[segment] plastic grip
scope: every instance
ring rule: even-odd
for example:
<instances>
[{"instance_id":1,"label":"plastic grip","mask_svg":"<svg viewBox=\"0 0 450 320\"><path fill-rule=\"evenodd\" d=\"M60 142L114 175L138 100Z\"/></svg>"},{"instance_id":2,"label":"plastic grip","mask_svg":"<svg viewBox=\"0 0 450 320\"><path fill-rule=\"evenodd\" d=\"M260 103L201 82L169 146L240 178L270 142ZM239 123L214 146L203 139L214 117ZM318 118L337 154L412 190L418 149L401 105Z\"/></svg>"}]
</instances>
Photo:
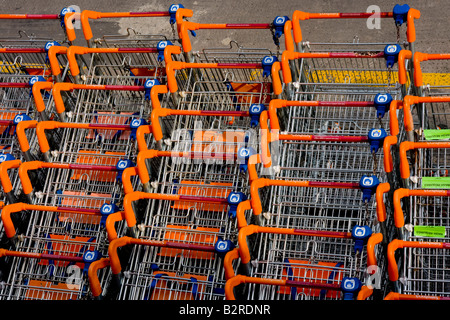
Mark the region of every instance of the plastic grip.
<instances>
[{"instance_id":1,"label":"plastic grip","mask_svg":"<svg viewBox=\"0 0 450 320\"><path fill-rule=\"evenodd\" d=\"M390 184L388 183L380 183L377 188L376 190L377 216L379 222L383 222L386 221L387 216L386 215L386 210L384 202L383 197L384 194L390 191Z\"/></svg>"},{"instance_id":2,"label":"plastic grip","mask_svg":"<svg viewBox=\"0 0 450 320\"><path fill-rule=\"evenodd\" d=\"M66 30L67 39L71 42L72 42L76 39L76 35L74 25L73 27L73 22L75 19L79 19L81 15L79 12L69 12L65 14L64 19L64 23Z\"/></svg>"},{"instance_id":3,"label":"plastic grip","mask_svg":"<svg viewBox=\"0 0 450 320\"><path fill-rule=\"evenodd\" d=\"M225 278L226 280L230 279L235 276L235 275L233 268L233 264L232 266L233 261L238 259L239 257L239 250L236 248L234 248L234 249L227 253L224 258L224 262Z\"/></svg>"},{"instance_id":4,"label":"plastic grip","mask_svg":"<svg viewBox=\"0 0 450 320\"><path fill-rule=\"evenodd\" d=\"M31 149L26 135L25 130L30 129L36 128L38 121L34 120L30 120L28 121L22 121L17 124L16 129L16 133L19 144L22 152L24 153Z\"/></svg>"},{"instance_id":5,"label":"plastic grip","mask_svg":"<svg viewBox=\"0 0 450 320\"><path fill-rule=\"evenodd\" d=\"M61 46L51 46L48 51L48 55L51 69L52 73L53 76L57 76L61 74L61 69L56 55L59 54L66 54L67 52L67 47Z\"/></svg>"},{"instance_id":6,"label":"plastic grip","mask_svg":"<svg viewBox=\"0 0 450 320\"><path fill-rule=\"evenodd\" d=\"M102 258L99 260L95 261L90 264L88 271L88 276L91 292L93 296L93 297L97 298L98 297L102 294L102 290L100 282L98 276L98 270L103 269L109 266L110 266L110 262L109 258Z\"/></svg>"},{"instance_id":7,"label":"plastic grip","mask_svg":"<svg viewBox=\"0 0 450 320\"><path fill-rule=\"evenodd\" d=\"M375 250L376 245L377 245L382 242L383 238L383 236L380 232L375 234L371 235L367 242L367 265L368 267L373 266L377 266L377 262L375 253L376 249Z\"/></svg>"},{"instance_id":8,"label":"plastic grip","mask_svg":"<svg viewBox=\"0 0 450 320\"><path fill-rule=\"evenodd\" d=\"M414 19L419 19L421 14L420 15L420 11L412 8L408 11L407 20L407 39L409 43L412 43L416 41L416 30L415 26Z\"/></svg>"},{"instance_id":9,"label":"plastic grip","mask_svg":"<svg viewBox=\"0 0 450 320\"><path fill-rule=\"evenodd\" d=\"M15 168L19 168L22 163L21 160L13 160L9 161L5 161L1 163L0 164L0 180L3 190L5 194L10 192L14 189L13 188L11 181L8 174L8 170Z\"/></svg>"},{"instance_id":10,"label":"plastic grip","mask_svg":"<svg viewBox=\"0 0 450 320\"><path fill-rule=\"evenodd\" d=\"M53 83L49 82L39 81L33 85L32 89L32 93L36 108L37 112L44 112L45 110L45 104L42 95L41 90L51 90L53 87Z\"/></svg>"}]
</instances>

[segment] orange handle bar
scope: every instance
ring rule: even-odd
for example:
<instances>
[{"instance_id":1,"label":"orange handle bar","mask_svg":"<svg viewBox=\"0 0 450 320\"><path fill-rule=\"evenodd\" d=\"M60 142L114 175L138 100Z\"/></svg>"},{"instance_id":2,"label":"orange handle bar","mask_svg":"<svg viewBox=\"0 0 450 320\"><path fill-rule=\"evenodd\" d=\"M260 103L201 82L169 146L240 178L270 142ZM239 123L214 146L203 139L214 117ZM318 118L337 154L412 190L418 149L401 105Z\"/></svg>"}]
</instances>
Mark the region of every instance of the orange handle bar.
<instances>
[{"instance_id":1,"label":"orange handle bar","mask_svg":"<svg viewBox=\"0 0 450 320\"><path fill-rule=\"evenodd\" d=\"M226 280L230 279L235 276L235 274L232 263L233 263L233 261L238 259L239 257L239 252L238 248L234 248L234 249L227 253L224 258L225 280L226 278Z\"/></svg>"},{"instance_id":2,"label":"orange handle bar","mask_svg":"<svg viewBox=\"0 0 450 320\"><path fill-rule=\"evenodd\" d=\"M197 251L215 252L214 246L198 245L165 241L139 239L125 236L126 237L117 238L110 242L108 249L108 251L112 273L116 275L120 273L122 269L118 255L118 248L128 245L139 245L161 247L173 248L190 250Z\"/></svg>"},{"instance_id":3,"label":"orange handle bar","mask_svg":"<svg viewBox=\"0 0 450 320\"><path fill-rule=\"evenodd\" d=\"M46 107L45 108L45 103L42 95L41 90L51 90L53 87L53 83L49 82L40 81L36 82L35 82L32 88L32 93L36 108L37 112L44 112Z\"/></svg>"},{"instance_id":4,"label":"orange handle bar","mask_svg":"<svg viewBox=\"0 0 450 320\"><path fill-rule=\"evenodd\" d=\"M417 142L405 141L400 144L399 152L400 160L400 171L402 179L408 179L410 176L410 170L408 161L407 157L407 153L409 150L418 149L450 148L450 142Z\"/></svg>"},{"instance_id":5,"label":"orange handle bar","mask_svg":"<svg viewBox=\"0 0 450 320\"><path fill-rule=\"evenodd\" d=\"M115 18L121 18L154 17L161 17L170 16L170 13L168 11L154 12L113 12L115 13L107 12L100 12L88 10L83 10L81 13L81 21L83 33L86 40L88 41L93 38L92 30L89 23L89 19Z\"/></svg>"},{"instance_id":6,"label":"orange handle bar","mask_svg":"<svg viewBox=\"0 0 450 320\"><path fill-rule=\"evenodd\" d=\"M62 46L51 46L48 51L48 56L52 73L53 76L57 76L61 74L61 70L60 65L57 59L57 54L67 54L67 49L69 48Z\"/></svg>"},{"instance_id":7,"label":"orange handle bar","mask_svg":"<svg viewBox=\"0 0 450 320\"><path fill-rule=\"evenodd\" d=\"M18 167L22 164L21 160L13 160L9 161L5 161L1 163L0 164L0 180L3 190L4 193L6 194L12 191L13 187L10 179L8 174L8 170L15 168L20 168Z\"/></svg>"},{"instance_id":8,"label":"orange handle bar","mask_svg":"<svg viewBox=\"0 0 450 320\"><path fill-rule=\"evenodd\" d=\"M31 149L26 135L25 130L29 129L36 128L38 121L34 120L29 120L27 121L22 121L17 124L16 129L16 133L19 143L22 152L24 153Z\"/></svg>"},{"instance_id":9,"label":"orange handle bar","mask_svg":"<svg viewBox=\"0 0 450 320\"><path fill-rule=\"evenodd\" d=\"M46 135L44 130L54 130L60 128L85 129L100 130L130 130L130 127L126 125L102 124L90 123L69 123L54 121L42 121L37 124L36 129L36 133L41 152L44 153L48 152L50 150L50 146Z\"/></svg>"},{"instance_id":10,"label":"orange handle bar","mask_svg":"<svg viewBox=\"0 0 450 320\"><path fill-rule=\"evenodd\" d=\"M401 199L405 197L414 196L430 196L434 197L443 196L450 196L450 190L428 190L416 189L412 190L403 188L401 188L394 191L393 199L394 205L394 223L397 228L402 228L404 225L404 216L403 211L401 205Z\"/></svg>"},{"instance_id":11,"label":"orange handle bar","mask_svg":"<svg viewBox=\"0 0 450 320\"><path fill-rule=\"evenodd\" d=\"M93 53L156 53L158 49L154 48L126 48L128 47L120 48L92 48L77 46L71 46L67 49L67 53L66 53L69 64L70 71L73 76L77 76L80 74L80 70L78 64L76 60L76 55L81 55Z\"/></svg>"},{"instance_id":12,"label":"orange handle bar","mask_svg":"<svg viewBox=\"0 0 450 320\"><path fill-rule=\"evenodd\" d=\"M73 213L88 215L100 215L100 210L85 209L69 207L43 206L45 205L35 205L23 203L13 203L5 206L2 210L1 218L3 222L4 226L5 232L8 238L14 237L16 233L15 228L13 222L11 218L11 214L27 210L50 212Z\"/></svg>"},{"instance_id":13,"label":"orange handle bar","mask_svg":"<svg viewBox=\"0 0 450 320\"><path fill-rule=\"evenodd\" d=\"M450 300L450 298L446 297L423 295L402 294L394 292L389 292L391 293L387 294L384 300L406 300L404 301L411 300L417 301L420 300Z\"/></svg>"},{"instance_id":14,"label":"orange handle bar","mask_svg":"<svg viewBox=\"0 0 450 320\"><path fill-rule=\"evenodd\" d=\"M136 131L136 139L138 146L138 148L139 152L143 151L148 150L147 141L146 143L145 135L152 134L152 125L141 125Z\"/></svg>"},{"instance_id":15,"label":"orange handle bar","mask_svg":"<svg viewBox=\"0 0 450 320\"><path fill-rule=\"evenodd\" d=\"M264 187L273 186L280 186L303 187L335 188L354 189L358 189L359 187L358 183L350 183L328 182L309 181L293 180L275 180L263 178L259 178L251 183L250 187L251 201L252 206L253 210L253 214L257 216L262 213L262 208L261 201L259 195L259 189Z\"/></svg>"},{"instance_id":16,"label":"orange handle bar","mask_svg":"<svg viewBox=\"0 0 450 320\"><path fill-rule=\"evenodd\" d=\"M383 222L386 221L387 216L386 214L386 210L384 202L383 197L384 194L390 191L390 184L388 183L380 183L377 188L376 191L376 196L377 210L376 208L377 213L377 217L379 222Z\"/></svg>"},{"instance_id":17,"label":"orange handle bar","mask_svg":"<svg viewBox=\"0 0 450 320\"><path fill-rule=\"evenodd\" d=\"M359 18L366 19L372 16L374 13L312 13L304 12L296 10L293 14L292 22L293 26L294 40L298 45L302 40L302 34L300 26L300 20L302 21L312 19L354 19ZM408 42L413 43L416 39L416 35L414 23L414 19L420 18L420 11L411 8L408 12L407 21L407 36ZM393 17L393 12L381 12L377 14L377 17L382 18L389 18Z\"/></svg>"},{"instance_id":18,"label":"orange handle bar","mask_svg":"<svg viewBox=\"0 0 450 320\"><path fill-rule=\"evenodd\" d=\"M450 243L436 242L406 241L395 239L389 243L388 248L387 256L388 260L388 267L389 279L392 281L396 281L399 279L399 275L397 262L395 258L395 251L399 249L406 248L418 248L441 249L450 249Z\"/></svg>"},{"instance_id":19,"label":"orange handle bar","mask_svg":"<svg viewBox=\"0 0 450 320\"><path fill-rule=\"evenodd\" d=\"M102 258L98 260L91 263L88 270L88 277L92 294L94 297L98 297L101 295L102 291L101 285L99 280L98 277L98 270L103 269L109 266L110 266L110 262L109 258Z\"/></svg>"},{"instance_id":20,"label":"orange handle bar","mask_svg":"<svg viewBox=\"0 0 450 320\"><path fill-rule=\"evenodd\" d=\"M77 169L81 170L104 171L115 171L117 170L115 166L108 166L90 165L80 164L58 163L52 163L40 161L28 161L21 164L19 168L19 175L22 185L24 194L28 195L32 193L33 189L30 179L28 175L28 171L40 169L44 168L65 169Z\"/></svg>"},{"instance_id":21,"label":"orange handle bar","mask_svg":"<svg viewBox=\"0 0 450 320\"><path fill-rule=\"evenodd\" d=\"M184 52L188 52L192 51L192 46L189 35L189 31L199 30L206 29L213 29L218 30L223 29L227 30L234 29L271 29L271 23L233 24L222 23L220 24L210 24L198 23L186 21L183 21L178 25L179 29L179 36L181 40ZM284 25L285 45L286 50L294 51L294 47L292 35L292 23L289 19Z\"/></svg>"},{"instance_id":22,"label":"orange handle bar","mask_svg":"<svg viewBox=\"0 0 450 320\"><path fill-rule=\"evenodd\" d=\"M420 63L423 61L434 60L446 60L450 59L450 54L430 54L418 52L417 51L414 55L413 61L414 69L414 83L416 87L421 87L423 84L423 79L421 67Z\"/></svg>"},{"instance_id":23,"label":"orange handle bar","mask_svg":"<svg viewBox=\"0 0 450 320\"><path fill-rule=\"evenodd\" d=\"M238 239L239 247L239 251L242 263L246 264L250 262L251 258L250 255L250 251L247 242L247 237L253 234L262 233L280 234L289 235L307 236L318 237L338 238L343 239L341 238L351 239L351 232L341 232L329 231L313 230L293 229L283 228L265 227L254 225L247 225L239 230Z\"/></svg>"},{"instance_id":24,"label":"orange handle bar","mask_svg":"<svg viewBox=\"0 0 450 320\"><path fill-rule=\"evenodd\" d=\"M63 99L61 95L61 91L86 90L112 90L135 91L143 91L145 86L137 86L115 85L91 85L77 84L66 82L61 82L59 83L55 83L52 88L52 93L54 100L56 110L59 114L65 112L65 107Z\"/></svg>"}]
</instances>

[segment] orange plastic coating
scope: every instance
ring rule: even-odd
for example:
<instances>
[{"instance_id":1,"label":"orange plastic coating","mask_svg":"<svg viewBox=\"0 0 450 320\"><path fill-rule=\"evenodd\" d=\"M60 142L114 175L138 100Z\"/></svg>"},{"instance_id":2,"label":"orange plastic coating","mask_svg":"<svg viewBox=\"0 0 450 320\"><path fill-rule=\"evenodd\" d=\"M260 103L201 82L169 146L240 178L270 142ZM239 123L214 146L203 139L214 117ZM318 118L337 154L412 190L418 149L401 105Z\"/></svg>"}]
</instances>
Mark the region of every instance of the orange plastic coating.
<instances>
[{"instance_id":1,"label":"orange plastic coating","mask_svg":"<svg viewBox=\"0 0 450 320\"><path fill-rule=\"evenodd\" d=\"M407 39L409 43L412 43L416 41L416 32L415 28L414 19L419 19L420 17L420 11L412 8L408 11L407 22Z\"/></svg>"},{"instance_id":2,"label":"orange plastic coating","mask_svg":"<svg viewBox=\"0 0 450 320\"><path fill-rule=\"evenodd\" d=\"M372 294L373 293L373 289L369 287L364 285L365 286L362 286L360 291L359 291L357 296L357 300L365 300L369 298Z\"/></svg>"},{"instance_id":3,"label":"orange plastic coating","mask_svg":"<svg viewBox=\"0 0 450 320\"><path fill-rule=\"evenodd\" d=\"M51 90L53 87L53 83L50 82L38 81L33 84L32 91L33 98L35 103L36 109L39 112L44 112L46 107L43 98L41 91L42 90Z\"/></svg>"},{"instance_id":4,"label":"orange plastic coating","mask_svg":"<svg viewBox=\"0 0 450 320\"><path fill-rule=\"evenodd\" d=\"M450 248L448 244L440 242L433 242L411 241L406 241L395 239L389 243L388 248L387 256L388 260L388 269L389 279L392 281L396 281L399 279L399 275L397 262L395 258L395 254L396 250L404 248L418 248L441 249L445 249Z\"/></svg>"},{"instance_id":5,"label":"orange plastic coating","mask_svg":"<svg viewBox=\"0 0 450 320\"><path fill-rule=\"evenodd\" d=\"M125 220L125 212L123 211L119 211L108 215L108 216L105 223L105 227L107 231L108 237L109 242L110 242L115 239L118 238L117 232L115 227L115 223L121 221Z\"/></svg>"},{"instance_id":6,"label":"orange plastic coating","mask_svg":"<svg viewBox=\"0 0 450 320\"><path fill-rule=\"evenodd\" d=\"M138 174L137 169L137 167L129 167L124 170L123 171L122 176L122 180L124 191L125 194L130 193L134 191L133 188L131 181L131 177L135 176Z\"/></svg>"},{"instance_id":7,"label":"orange plastic coating","mask_svg":"<svg viewBox=\"0 0 450 320\"><path fill-rule=\"evenodd\" d=\"M276 95L280 95L282 92L283 91L282 86L281 77L280 79L281 63L278 61L277 61L272 64L271 72L272 80L273 93Z\"/></svg>"},{"instance_id":8,"label":"orange plastic coating","mask_svg":"<svg viewBox=\"0 0 450 320\"><path fill-rule=\"evenodd\" d=\"M404 117L403 122L404 120L405 131L410 132L414 130L414 125L413 118L411 110L411 105L418 103L418 97L412 96L405 96L403 99L403 103Z\"/></svg>"},{"instance_id":9,"label":"orange plastic coating","mask_svg":"<svg viewBox=\"0 0 450 320\"><path fill-rule=\"evenodd\" d=\"M388 183L380 183L377 188L376 191L376 197L377 209L376 207L378 222L382 222L386 221L387 216L386 215L386 210L384 201L383 196L386 193L390 191L390 184Z\"/></svg>"},{"instance_id":10,"label":"orange plastic coating","mask_svg":"<svg viewBox=\"0 0 450 320\"><path fill-rule=\"evenodd\" d=\"M164 60L166 64L166 65L171 62L173 61L172 56L172 55L176 55L181 54L182 50L181 51L181 47L172 45L167 45L164 49L163 56L164 54Z\"/></svg>"},{"instance_id":11,"label":"orange plastic coating","mask_svg":"<svg viewBox=\"0 0 450 320\"><path fill-rule=\"evenodd\" d=\"M145 135L152 134L152 126L150 125L140 125L136 131L136 139L138 147L139 152L143 151L148 150L147 141L146 143Z\"/></svg>"},{"instance_id":12,"label":"orange plastic coating","mask_svg":"<svg viewBox=\"0 0 450 320\"><path fill-rule=\"evenodd\" d=\"M398 56L398 73L399 83L403 85L407 83L408 79L408 76L406 68L406 59L412 59L412 52L409 50L402 49L404 50L401 50Z\"/></svg>"},{"instance_id":13,"label":"orange plastic coating","mask_svg":"<svg viewBox=\"0 0 450 320\"><path fill-rule=\"evenodd\" d=\"M375 234L371 235L367 242L367 265L368 267L373 266L377 266L377 261L375 251L376 245L378 245L383 240L383 236L380 232Z\"/></svg>"},{"instance_id":14,"label":"orange plastic coating","mask_svg":"<svg viewBox=\"0 0 450 320\"><path fill-rule=\"evenodd\" d=\"M78 12L70 12L64 15L64 22L66 30L66 34L69 41L72 42L76 39L75 27L73 25L73 21L76 19L80 19L81 14Z\"/></svg>"},{"instance_id":15,"label":"orange plastic coating","mask_svg":"<svg viewBox=\"0 0 450 320\"><path fill-rule=\"evenodd\" d=\"M384 139L383 144L383 150L384 158L383 156L384 168L386 173L389 173L393 171L393 160L391 150L391 146L396 145L398 141L398 140L397 136L388 136Z\"/></svg>"},{"instance_id":16,"label":"orange plastic coating","mask_svg":"<svg viewBox=\"0 0 450 320\"><path fill-rule=\"evenodd\" d=\"M57 58L57 54L66 54L67 52L67 47L54 45L49 48L48 52L48 56L52 73L53 76L57 76L61 74L61 69Z\"/></svg>"},{"instance_id":17,"label":"orange plastic coating","mask_svg":"<svg viewBox=\"0 0 450 320\"><path fill-rule=\"evenodd\" d=\"M17 124L16 129L16 133L19 143L22 152L26 152L31 149L26 135L25 130L30 129L36 128L38 121L34 120L29 120L27 121L22 121Z\"/></svg>"},{"instance_id":18,"label":"orange plastic coating","mask_svg":"<svg viewBox=\"0 0 450 320\"><path fill-rule=\"evenodd\" d=\"M445 148L450 148L450 142L417 142L405 141L400 144L399 152L400 160L400 171L402 179L408 179L410 176L410 170L408 161L407 156L407 151L415 149L429 149L438 148L436 149Z\"/></svg>"},{"instance_id":19,"label":"orange plastic coating","mask_svg":"<svg viewBox=\"0 0 450 320\"><path fill-rule=\"evenodd\" d=\"M113 18L137 17L158 17L169 16L169 12L141 12L143 13L136 12L130 13L132 12L112 12L114 13L106 12L100 12L88 10L83 10L81 13L81 21L83 33L86 40L89 40L93 38L92 30L89 24L89 19Z\"/></svg>"},{"instance_id":20,"label":"orange plastic coating","mask_svg":"<svg viewBox=\"0 0 450 320\"><path fill-rule=\"evenodd\" d=\"M11 181L8 174L8 170L15 168L20 168L18 167L22 164L21 160L12 160L10 161L5 161L1 163L0 164L0 180L3 190L4 194L11 192L13 188Z\"/></svg>"},{"instance_id":21,"label":"orange plastic coating","mask_svg":"<svg viewBox=\"0 0 450 320\"><path fill-rule=\"evenodd\" d=\"M397 115L396 111L403 108L403 101L401 100L393 100L390 105L389 112L390 124L389 122L390 130L390 134L393 136L398 136L399 132L399 124Z\"/></svg>"},{"instance_id":22,"label":"orange plastic coating","mask_svg":"<svg viewBox=\"0 0 450 320\"><path fill-rule=\"evenodd\" d=\"M417 51L414 55L413 59L414 71L414 83L416 87L419 87L423 86L423 79L421 67L420 63L423 61L434 60L445 60L450 59L450 54L429 54L418 52Z\"/></svg>"},{"instance_id":23,"label":"orange plastic coating","mask_svg":"<svg viewBox=\"0 0 450 320\"><path fill-rule=\"evenodd\" d=\"M91 263L88 270L88 277L92 294L94 297L98 297L101 295L102 291L101 285L99 280L98 277L98 270L103 269L109 266L110 266L110 262L109 258L102 258L98 260Z\"/></svg>"},{"instance_id":24,"label":"orange plastic coating","mask_svg":"<svg viewBox=\"0 0 450 320\"><path fill-rule=\"evenodd\" d=\"M249 157L248 164L249 182L250 183L255 180L258 179L258 176L256 168L256 164L262 163L261 162L261 155L259 154L254 154Z\"/></svg>"},{"instance_id":25,"label":"orange plastic coating","mask_svg":"<svg viewBox=\"0 0 450 320\"><path fill-rule=\"evenodd\" d=\"M238 229L240 229L248 225L245 216L245 211L250 210L252 209L250 200L246 200L242 202L237 206L236 214Z\"/></svg>"},{"instance_id":26,"label":"orange plastic coating","mask_svg":"<svg viewBox=\"0 0 450 320\"><path fill-rule=\"evenodd\" d=\"M235 276L235 273L233 269L233 264L232 266L233 261L239 258L239 252L238 248L234 248L234 249L227 253L224 258L225 280L226 278L226 280L230 279Z\"/></svg>"},{"instance_id":27,"label":"orange plastic coating","mask_svg":"<svg viewBox=\"0 0 450 320\"><path fill-rule=\"evenodd\" d=\"M92 125L83 123L64 123L56 121L42 121L37 124L36 129L36 134L40 148L41 152L44 153L48 152L50 150L50 146L46 135L44 130L53 130L59 128L71 128L88 129L93 128Z\"/></svg>"},{"instance_id":28,"label":"orange plastic coating","mask_svg":"<svg viewBox=\"0 0 450 320\"><path fill-rule=\"evenodd\" d=\"M450 192L447 190L423 190L421 189L413 190L402 188L400 188L394 191L393 199L394 211L394 223L397 228L401 228L404 226L404 222L405 218L403 212L401 204L401 199L406 197L413 196L431 196L435 197L440 196L449 196Z\"/></svg>"},{"instance_id":29,"label":"orange plastic coating","mask_svg":"<svg viewBox=\"0 0 450 320\"><path fill-rule=\"evenodd\" d=\"M275 132L269 131L268 122L268 111L264 110L260 115L260 121L261 143L261 149L260 160L265 168L268 168L272 166L270 147L270 144L273 140L272 136L276 137L278 132L279 131L273 130Z\"/></svg>"}]
</instances>

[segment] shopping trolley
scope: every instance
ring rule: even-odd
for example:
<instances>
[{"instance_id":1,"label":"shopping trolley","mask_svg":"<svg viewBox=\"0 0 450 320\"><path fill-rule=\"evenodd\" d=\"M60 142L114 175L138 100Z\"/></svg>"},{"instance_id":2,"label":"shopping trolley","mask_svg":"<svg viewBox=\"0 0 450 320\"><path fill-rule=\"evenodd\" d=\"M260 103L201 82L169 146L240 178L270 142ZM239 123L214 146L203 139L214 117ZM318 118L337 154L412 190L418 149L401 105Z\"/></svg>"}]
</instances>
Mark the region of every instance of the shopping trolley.
<instances>
[{"instance_id":1,"label":"shopping trolley","mask_svg":"<svg viewBox=\"0 0 450 320\"><path fill-rule=\"evenodd\" d=\"M264 227L253 225L247 225L239 230L239 240L238 255L232 252L228 254L227 259L240 258L240 262L244 269L244 273L228 277L225 289L227 299L233 299L237 297L247 300L264 300L268 299L281 300L342 300L349 300L354 299L361 288L366 270L366 263L365 243L373 234L367 230L362 231L356 226L349 232L326 231L319 228L314 230L286 228ZM247 286L235 294L234 289L239 285L244 283L248 284ZM225 267L230 267L228 262Z\"/></svg>"},{"instance_id":2,"label":"shopping trolley","mask_svg":"<svg viewBox=\"0 0 450 320\"><path fill-rule=\"evenodd\" d=\"M109 247L109 263L113 275L104 298L111 297L118 300L223 300L225 281L220 278L223 268L220 263L216 263L213 268L201 267L197 264L199 260L205 260L204 256L209 256L208 262L221 259L214 245L204 244L198 244L174 241L160 241L134 238L130 237L122 237L112 241ZM178 250L178 260L167 263L161 263L160 256ZM128 264L124 265L122 257L124 253L131 246L132 258ZM95 291L100 295L104 288L98 286ZM96 279L93 272L91 278ZM97 283L94 279L91 283Z\"/></svg>"},{"instance_id":3,"label":"shopping trolley","mask_svg":"<svg viewBox=\"0 0 450 320\"><path fill-rule=\"evenodd\" d=\"M75 29L73 28L73 24L76 19L80 21L84 37L88 47L109 47L119 44L122 46L126 43L141 44L147 46L148 42L161 41L170 41L174 43L179 40L179 25L183 20L193 15L192 10L187 9L181 4L172 4L167 11L139 12L101 12L90 10L84 10L80 13L73 13L65 16L66 30L69 40L74 41L76 37ZM155 34L140 34L133 30L133 35L129 30L133 28L128 28L128 35L105 35L101 37L95 38L93 34L89 19L96 20L102 19L133 18L150 18L148 19L138 19L144 23L153 22L153 18L159 18L162 17L169 17L170 33L158 34L159 30L155 30ZM158 21L158 28L160 25L161 19L154 19Z\"/></svg>"},{"instance_id":4,"label":"shopping trolley","mask_svg":"<svg viewBox=\"0 0 450 320\"><path fill-rule=\"evenodd\" d=\"M413 300L417 300L426 299L431 296L438 300L445 300L448 298L449 288L448 290L449 283L446 271L448 263L448 257L445 250L449 248L448 242L438 241L428 241L424 240L416 241L394 240L389 245L388 257L389 265L389 278L394 284L394 296L398 296L396 293L404 295ZM397 252L401 252L404 259L402 265L397 264ZM393 297L388 295L387 298Z\"/></svg>"},{"instance_id":5,"label":"shopping trolley","mask_svg":"<svg viewBox=\"0 0 450 320\"><path fill-rule=\"evenodd\" d=\"M6 299L42 299L47 300L86 299L89 293L87 273L90 263L99 259L107 254L108 240L105 230L105 221L107 216L103 215L103 208L97 210L58 206L46 206L17 203L5 207L2 211L2 221L4 225L5 233L9 241L2 250L2 261L7 267L2 270L4 285L2 289L2 296Z\"/></svg>"}]
</instances>

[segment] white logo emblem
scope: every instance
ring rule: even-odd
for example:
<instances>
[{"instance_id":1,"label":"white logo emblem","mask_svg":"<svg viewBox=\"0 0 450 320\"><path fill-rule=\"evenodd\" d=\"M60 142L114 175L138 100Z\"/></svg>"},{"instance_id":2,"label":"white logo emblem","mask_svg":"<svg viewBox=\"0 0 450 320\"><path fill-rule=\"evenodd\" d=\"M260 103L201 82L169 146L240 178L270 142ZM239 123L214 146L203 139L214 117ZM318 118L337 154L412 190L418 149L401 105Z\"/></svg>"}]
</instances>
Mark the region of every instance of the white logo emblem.
<instances>
[{"instance_id":1,"label":"white logo emblem","mask_svg":"<svg viewBox=\"0 0 450 320\"><path fill-rule=\"evenodd\" d=\"M122 160L120 162L119 160L118 167L119 168L121 169L126 168L127 164L127 162Z\"/></svg>"},{"instance_id":2,"label":"white logo emblem","mask_svg":"<svg viewBox=\"0 0 450 320\"><path fill-rule=\"evenodd\" d=\"M0 162L2 162L6 160L6 154L5 156L4 154L0 156Z\"/></svg>"},{"instance_id":3,"label":"white logo emblem","mask_svg":"<svg viewBox=\"0 0 450 320\"><path fill-rule=\"evenodd\" d=\"M365 186L371 186L373 183L373 178L371 177L366 177L365 179L364 177L362 184Z\"/></svg>"},{"instance_id":4,"label":"white logo emblem","mask_svg":"<svg viewBox=\"0 0 450 320\"><path fill-rule=\"evenodd\" d=\"M180 8L179 5L172 5L169 10L169 11L173 12L178 10Z\"/></svg>"},{"instance_id":5,"label":"white logo emblem","mask_svg":"<svg viewBox=\"0 0 450 320\"><path fill-rule=\"evenodd\" d=\"M112 212L112 205L104 205L103 208L103 212L108 213Z\"/></svg>"},{"instance_id":6,"label":"white logo emblem","mask_svg":"<svg viewBox=\"0 0 450 320\"><path fill-rule=\"evenodd\" d=\"M354 279L346 279L346 281L344 283L344 287L347 289L351 289L355 288L356 284Z\"/></svg>"},{"instance_id":7,"label":"white logo emblem","mask_svg":"<svg viewBox=\"0 0 450 320\"><path fill-rule=\"evenodd\" d=\"M239 202L240 198L240 196L236 194L233 194L230 198L230 202L235 203Z\"/></svg>"},{"instance_id":8,"label":"white logo emblem","mask_svg":"<svg viewBox=\"0 0 450 320\"><path fill-rule=\"evenodd\" d=\"M268 64L272 63L274 60L274 58L272 57L265 57L263 61L263 63Z\"/></svg>"},{"instance_id":9,"label":"white logo emblem","mask_svg":"<svg viewBox=\"0 0 450 320\"><path fill-rule=\"evenodd\" d=\"M386 94L381 94L383 95L379 95L377 99L377 101L381 103L386 102L388 98Z\"/></svg>"},{"instance_id":10,"label":"white logo emblem","mask_svg":"<svg viewBox=\"0 0 450 320\"><path fill-rule=\"evenodd\" d=\"M389 45L387 49L387 52L390 53L395 53L397 51L397 47L394 45Z\"/></svg>"},{"instance_id":11,"label":"white logo emblem","mask_svg":"<svg viewBox=\"0 0 450 320\"><path fill-rule=\"evenodd\" d=\"M227 249L227 243L224 241L219 241L217 245L217 247L219 250L223 250Z\"/></svg>"},{"instance_id":12,"label":"white logo emblem","mask_svg":"<svg viewBox=\"0 0 450 320\"><path fill-rule=\"evenodd\" d=\"M375 130L374 129L371 133L371 136L375 138L380 137L381 135L381 130L379 129Z\"/></svg>"},{"instance_id":13,"label":"white logo emblem","mask_svg":"<svg viewBox=\"0 0 450 320\"><path fill-rule=\"evenodd\" d=\"M155 80L148 80L145 82L145 86L147 87L151 87L155 85Z\"/></svg>"},{"instance_id":14,"label":"white logo emblem","mask_svg":"<svg viewBox=\"0 0 450 320\"><path fill-rule=\"evenodd\" d=\"M365 228L361 227L356 227L354 231L355 235L359 237L363 237L364 236L366 232Z\"/></svg>"},{"instance_id":15,"label":"white logo emblem","mask_svg":"<svg viewBox=\"0 0 450 320\"><path fill-rule=\"evenodd\" d=\"M285 21L285 17L277 17L275 21L276 24L283 24Z\"/></svg>"},{"instance_id":16,"label":"white logo emblem","mask_svg":"<svg viewBox=\"0 0 450 320\"><path fill-rule=\"evenodd\" d=\"M91 251L87 251L84 256L84 259L88 261L90 261L94 259L95 257L95 253Z\"/></svg>"}]
</instances>

